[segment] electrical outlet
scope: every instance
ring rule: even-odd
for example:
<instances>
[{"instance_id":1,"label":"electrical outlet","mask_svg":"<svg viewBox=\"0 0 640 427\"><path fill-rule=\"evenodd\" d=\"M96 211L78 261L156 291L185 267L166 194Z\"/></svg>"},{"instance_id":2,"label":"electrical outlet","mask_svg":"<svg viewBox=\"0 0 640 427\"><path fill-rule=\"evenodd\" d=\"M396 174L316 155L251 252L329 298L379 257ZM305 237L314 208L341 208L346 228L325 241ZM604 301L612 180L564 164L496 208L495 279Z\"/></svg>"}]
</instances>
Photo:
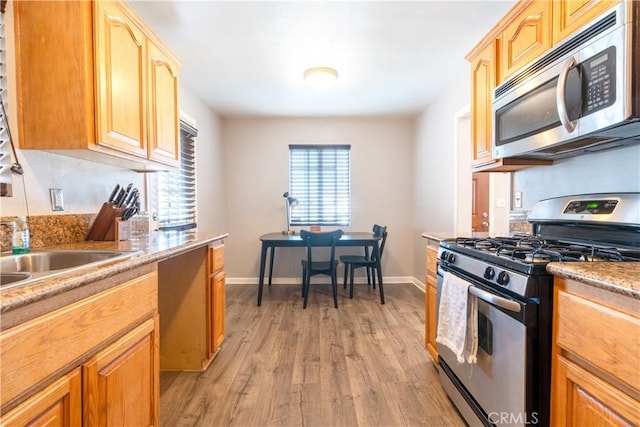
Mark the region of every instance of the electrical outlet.
<instances>
[{"instance_id":1,"label":"electrical outlet","mask_svg":"<svg viewBox=\"0 0 640 427\"><path fill-rule=\"evenodd\" d=\"M523 192L521 191L517 191L515 192L514 201L514 207L517 208L522 208L522 200Z\"/></svg>"},{"instance_id":2,"label":"electrical outlet","mask_svg":"<svg viewBox=\"0 0 640 427\"><path fill-rule=\"evenodd\" d=\"M50 189L51 205L52 211L64 211L63 189Z\"/></svg>"}]
</instances>

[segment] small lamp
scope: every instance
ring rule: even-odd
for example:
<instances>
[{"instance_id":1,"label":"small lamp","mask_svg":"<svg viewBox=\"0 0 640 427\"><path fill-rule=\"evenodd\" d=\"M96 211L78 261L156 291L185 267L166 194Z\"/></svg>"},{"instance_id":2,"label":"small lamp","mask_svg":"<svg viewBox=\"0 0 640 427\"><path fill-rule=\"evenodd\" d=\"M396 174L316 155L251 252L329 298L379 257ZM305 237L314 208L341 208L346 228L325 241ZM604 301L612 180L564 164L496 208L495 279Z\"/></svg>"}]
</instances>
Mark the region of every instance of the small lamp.
<instances>
[{"instance_id":1,"label":"small lamp","mask_svg":"<svg viewBox=\"0 0 640 427\"><path fill-rule=\"evenodd\" d=\"M281 232L288 235L295 234L295 231L290 230L291 209L298 205L298 200L294 197L289 195L289 192L284 192L283 197L285 200L286 222L286 231Z\"/></svg>"}]
</instances>

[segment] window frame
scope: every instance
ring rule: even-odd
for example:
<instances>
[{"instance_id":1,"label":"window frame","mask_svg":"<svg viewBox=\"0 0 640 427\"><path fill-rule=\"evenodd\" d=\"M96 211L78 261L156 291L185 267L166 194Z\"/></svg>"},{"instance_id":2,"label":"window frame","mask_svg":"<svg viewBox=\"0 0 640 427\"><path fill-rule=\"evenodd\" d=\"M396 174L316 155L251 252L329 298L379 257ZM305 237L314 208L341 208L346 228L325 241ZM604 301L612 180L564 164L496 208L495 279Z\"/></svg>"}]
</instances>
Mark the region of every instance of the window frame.
<instances>
[{"instance_id":1,"label":"window frame","mask_svg":"<svg viewBox=\"0 0 640 427\"><path fill-rule=\"evenodd\" d=\"M290 144L289 149L289 194L298 200L297 206L291 208L290 226L349 226L351 222L351 145L345 144Z\"/></svg>"}]
</instances>

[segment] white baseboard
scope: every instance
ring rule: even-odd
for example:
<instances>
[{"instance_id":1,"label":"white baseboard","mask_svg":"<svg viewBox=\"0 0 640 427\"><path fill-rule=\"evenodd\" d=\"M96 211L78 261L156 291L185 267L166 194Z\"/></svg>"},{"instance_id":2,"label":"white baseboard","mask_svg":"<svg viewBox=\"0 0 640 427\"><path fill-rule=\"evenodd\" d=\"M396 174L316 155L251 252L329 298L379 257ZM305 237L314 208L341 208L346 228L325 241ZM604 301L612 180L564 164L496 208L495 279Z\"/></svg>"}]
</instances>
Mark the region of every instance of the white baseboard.
<instances>
[{"instance_id":1,"label":"white baseboard","mask_svg":"<svg viewBox=\"0 0 640 427\"><path fill-rule=\"evenodd\" d=\"M388 277L383 277L384 284L402 284L411 283L424 292L425 290L425 285L414 277L406 276L392 276ZM252 277L245 278L239 277L226 277L226 284L235 285L258 285L258 278ZM301 284L301 277L280 278L273 277L272 284ZM330 283L330 279L326 277L315 277L312 279L314 283ZM363 284L367 283L364 277L355 278L355 284ZM339 276L338 281L339 284L343 283L343 279ZM265 280L265 285L267 284L267 280Z\"/></svg>"}]
</instances>

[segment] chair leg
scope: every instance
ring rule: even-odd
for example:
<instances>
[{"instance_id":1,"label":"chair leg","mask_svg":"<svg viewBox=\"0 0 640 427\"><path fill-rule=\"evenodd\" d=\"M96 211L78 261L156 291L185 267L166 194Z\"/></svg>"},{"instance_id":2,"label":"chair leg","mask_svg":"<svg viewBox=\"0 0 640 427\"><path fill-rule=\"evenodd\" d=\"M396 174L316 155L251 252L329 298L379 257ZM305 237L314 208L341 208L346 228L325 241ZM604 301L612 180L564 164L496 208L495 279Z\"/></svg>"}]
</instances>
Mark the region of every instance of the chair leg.
<instances>
[{"instance_id":1,"label":"chair leg","mask_svg":"<svg viewBox=\"0 0 640 427\"><path fill-rule=\"evenodd\" d=\"M370 285L371 285L371 277L370 270L367 266L366 268L367 280L367 284ZM375 288L375 277L374 279L374 290Z\"/></svg>"},{"instance_id":2,"label":"chair leg","mask_svg":"<svg viewBox=\"0 0 640 427\"><path fill-rule=\"evenodd\" d=\"M334 269L333 273L331 276L333 295L334 301L334 305L336 309L338 308L337 289L337 269Z\"/></svg>"},{"instance_id":3,"label":"chair leg","mask_svg":"<svg viewBox=\"0 0 640 427\"><path fill-rule=\"evenodd\" d=\"M302 275L302 295L304 298L305 286L306 280L306 276L307 270L303 268Z\"/></svg>"},{"instance_id":4,"label":"chair leg","mask_svg":"<svg viewBox=\"0 0 640 427\"><path fill-rule=\"evenodd\" d=\"M375 290L376 288L376 271L374 267L367 267L368 272L369 270L371 271L372 281L372 289Z\"/></svg>"},{"instance_id":5,"label":"chair leg","mask_svg":"<svg viewBox=\"0 0 640 427\"><path fill-rule=\"evenodd\" d=\"M350 296L351 300L353 298L354 288L354 272L355 268L352 267L350 273Z\"/></svg>"},{"instance_id":6,"label":"chair leg","mask_svg":"<svg viewBox=\"0 0 640 427\"><path fill-rule=\"evenodd\" d=\"M348 271L349 273L350 264L348 263L344 263L344 278L343 289L346 289L347 285Z\"/></svg>"},{"instance_id":7,"label":"chair leg","mask_svg":"<svg viewBox=\"0 0 640 427\"><path fill-rule=\"evenodd\" d=\"M303 284L303 298L304 296L303 308L306 309L307 305L309 288L310 286L310 277L308 273L305 276L305 280Z\"/></svg>"}]
</instances>

